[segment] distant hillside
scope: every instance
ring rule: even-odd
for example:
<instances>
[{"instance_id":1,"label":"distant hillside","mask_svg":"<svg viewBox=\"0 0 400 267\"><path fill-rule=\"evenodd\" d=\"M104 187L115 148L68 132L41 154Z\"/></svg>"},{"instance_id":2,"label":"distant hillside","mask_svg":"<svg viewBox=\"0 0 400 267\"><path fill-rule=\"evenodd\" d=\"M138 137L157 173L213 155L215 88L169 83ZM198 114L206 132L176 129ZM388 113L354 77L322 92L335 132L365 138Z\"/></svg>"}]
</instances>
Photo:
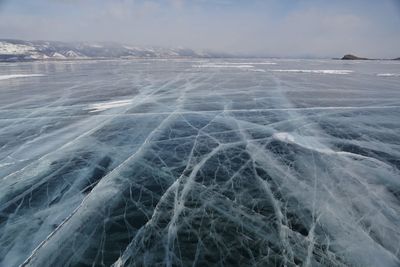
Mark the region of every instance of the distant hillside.
<instances>
[{"instance_id":1,"label":"distant hillside","mask_svg":"<svg viewBox=\"0 0 400 267\"><path fill-rule=\"evenodd\" d=\"M46 41L28 41L16 40L0 39L0 61L6 62L21 61L50 60L65 60L88 59L101 59L124 58L199 58L224 57L227 55L207 52L199 52L189 49L177 48L136 47L127 45L112 43L89 43L85 42L79 43L73 43Z\"/></svg>"}]
</instances>

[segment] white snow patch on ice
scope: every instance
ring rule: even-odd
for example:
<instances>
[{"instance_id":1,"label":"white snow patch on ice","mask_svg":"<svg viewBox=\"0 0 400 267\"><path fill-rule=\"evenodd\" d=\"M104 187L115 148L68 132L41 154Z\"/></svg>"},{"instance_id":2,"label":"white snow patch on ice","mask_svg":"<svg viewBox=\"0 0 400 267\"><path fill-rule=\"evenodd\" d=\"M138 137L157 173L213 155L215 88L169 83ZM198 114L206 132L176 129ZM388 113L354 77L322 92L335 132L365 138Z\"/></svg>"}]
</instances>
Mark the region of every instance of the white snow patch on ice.
<instances>
[{"instance_id":1,"label":"white snow patch on ice","mask_svg":"<svg viewBox=\"0 0 400 267\"><path fill-rule=\"evenodd\" d=\"M302 136L285 132L278 132L273 135L273 138L283 142L295 144L306 149L315 151L319 153L328 154L351 154L353 153L341 152L337 152L333 150L319 142L317 140L315 137L307 136Z\"/></svg>"},{"instance_id":2,"label":"white snow patch on ice","mask_svg":"<svg viewBox=\"0 0 400 267\"><path fill-rule=\"evenodd\" d=\"M219 62L214 64L223 65L275 65L278 63L272 62Z\"/></svg>"},{"instance_id":3,"label":"white snow patch on ice","mask_svg":"<svg viewBox=\"0 0 400 267\"><path fill-rule=\"evenodd\" d=\"M90 110L90 112L97 112L107 110L112 108L125 106L131 104L131 100L117 100L119 101L114 101L91 104L88 108L84 109L86 110Z\"/></svg>"},{"instance_id":4,"label":"white snow patch on ice","mask_svg":"<svg viewBox=\"0 0 400 267\"><path fill-rule=\"evenodd\" d=\"M336 154L337 152L324 145L318 141L319 140L312 136L302 136L285 132L278 132L273 135L273 139L274 138L283 142L296 144L297 145L307 149L310 150L325 154Z\"/></svg>"},{"instance_id":5,"label":"white snow patch on ice","mask_svg":"<svg viewBox=\"0 0 400 267\"><path fill-rule=\"evenodd\" d=\"M254 66L252 65L243 64L239 65L221 64L203 64L199 65L194 65L191 67L198 68L254 68Z\"/></svg>"},{"instance_id":6,"label":"white snow patch on ice","mask_svg":"<svg viewBox=\"0 0 400 267\"><path fill-rule=\"evenodd\" d=\"M280 72L297 73L308 73L323 74L327 74L344 75L349 74L353 72L352 70L309 70L291 69L286 69L288 70L282 69L275 69L270 71L276 72Z\"/></svg>"},{"instance_id":7,"label":"white snow patch on ice","mask_svg":"<svg viewBox=\"0 0 400 267\"><path fill-rule=\"evenodd\" d=\"M378 160L371 157L344 151L335 151L321 143L314 137L310 136L300 136L295 134L291 134L286 132L280 132L273 134L273 138L286 143L290 143L295 144L309 150L312 150L319 153L330 155L339 155L346 156L358 159L369 160L374 162L378 162L383 163Z\"/></svg>"},{"instance_id":8,"label":"white snow patch on ice","mask_svg":"<svg viewBox=\"0 0 400 267\"><path fill-rule=\"evenodd\" d=\"M0 75L0 80L4 80L11 79L19 78L34 77L40 77L45 75L42 74L14 74L10 75Z\"/></svg>"},{"instance_id":9,"label":"white snow patch on ice","mask_svg":"<svg viewBox=\"0 0 400 267\"><path fill-rule=\"evenodd\" d=\"M377 74L377 76L382 77L400 77L400 74L390 73L379 73L381 74Z\"/></svg>"},{"instance_id":10,"label":"white snow patch on ice","mask_svg":"<svg viewBox=\"0 0 400 267\"><path fill-rule=\"evenodd\" d=\"M273 135L273 139L274 138L281 141L290 143L294 143L294 138L290 133L284 132L278 132L280 133L276 133Z\"/></svg>"},{"instance_id":11,"label":"white snow patch on ice","mask_svg":"<svg viewBox=\"0 0 400 267\"><path fill-rule=\"evenodd\" d=\"M255 72L267 72L263 69L251 69L251 68L248 70Z\"/></svg>"}]
</instances>

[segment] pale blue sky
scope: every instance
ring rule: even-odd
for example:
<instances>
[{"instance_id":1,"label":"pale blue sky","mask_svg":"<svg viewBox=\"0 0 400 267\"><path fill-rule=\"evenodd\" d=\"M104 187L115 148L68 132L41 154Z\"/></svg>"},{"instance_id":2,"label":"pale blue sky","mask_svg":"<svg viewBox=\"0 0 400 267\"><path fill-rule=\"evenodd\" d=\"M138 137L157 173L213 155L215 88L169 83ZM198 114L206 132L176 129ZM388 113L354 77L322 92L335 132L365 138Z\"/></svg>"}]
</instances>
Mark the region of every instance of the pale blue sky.
<instances>
[{"instance_id":1,"label":"pale blue sky","mask_svg":"<svg viewBox=\"0 0 400 267\"><path fill-rule=\"evenodd\" d=\"M34 40L87 41L109 41L129 43L134 45L179 46L228 52L254 54L266 56L293 56L338 57L345 53L354 53L362 56L375 57L400 57L400 0L338 0L334 1L310 0L169 0L0 0L0 38L14 38Z\"/></svg>"}]
</instances>

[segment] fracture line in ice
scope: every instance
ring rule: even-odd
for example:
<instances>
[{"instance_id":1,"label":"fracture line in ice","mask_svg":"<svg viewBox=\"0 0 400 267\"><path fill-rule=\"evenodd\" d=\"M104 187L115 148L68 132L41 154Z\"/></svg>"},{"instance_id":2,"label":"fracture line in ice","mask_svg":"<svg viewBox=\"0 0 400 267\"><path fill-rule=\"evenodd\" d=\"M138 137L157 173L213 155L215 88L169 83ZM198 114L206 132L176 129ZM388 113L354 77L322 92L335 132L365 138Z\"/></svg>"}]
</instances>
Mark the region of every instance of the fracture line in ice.
<instances>
[{"instance_id":1,"label":"fracture line in ice","mask_svg":"<svg viewBox=\"0 0 400 267\"><path fill-rule=\"evenodd\" d=\"M84 130L79 132L77 136L73 136L73 138L64 143L62 146L44 155L39 158L34 162L15 172L10 174L2 179L6 179L18 173L20 173L29 167L34 166L39 162L49 157L58 151L68 147L76 143L81 139L91 134L100 129L106 125L114 119L114 118L120 114L113 114L103 121L97 124L96 120L93 119L93 117L90 117L85 120L78 123L77 129ZM157 88L152 91L146 94L140 94L135 97L131 100L132 105L137 106L147 101L159 88ZM132 106L129 106L124 110L127 111Z\"/></svg>"},{"instance_id":2,"label":"fracture line in ice","mask_svg":"<svg viewBox=\"0 0 400 267\"><path fill-rule=\"evenodd\" d=\"M244 122L237 119L232 114L228 112L230 116L225 118L226 122L230 125L230 127L238 132L241 140L246 146L246 150L252 159L248 160L251 161L253 166L253 172L257 180L260 184L262 189L266 192L272 203L277 220L277 224L279 233L280 240L285 247L285 260L286 262L288 257L292 262L294 253L292 249L288 240L287 228L283 225L284 217L281 205L277 199L276 199L271 190L268 182L263 180L259 176L256 171L256 155L263 152L259 145L253 140L249 134L247 134L247 128L244 128L242 124L247 125L247 122ZM238 173L241 171L239 169ZM235 174L231 179L236 175Z\"/></svg>"},{"instance_id":3,"label":"fracture line in ice","mask_svg":"<svg viewBox=\"0 0 400 267\"><path fill-rule=\"evenodd\" d=\"M337 255L345 255L346 260L352 260L351 253L352 245L345 242L349 240L357 244L369 243L360 248L357 255L366 255L361 250L371 251L372 256L375 248L382 250L379 246L381 241L372 240L372 230L361 227L365 217L371 216L366 212L361 218L351 212L356 213L356 209L346 206L356 205L359 200L376 212L375 206L380 208L375 216L380 216L373 220L372 226L386 226L377 234L379 239L387 229L396 230L395 223L382 222L382 213L390 211L395 212L394 206L379 192L368 192L376 190L373 184L368 185L368 180L364 178L360 169L364 167L368 170L390 174L388 165L377 164L373 165L368 162L354 159L360 155L342 151L335 151L327 145L332 141L339 141L341 138L333 139L321 129L314 129L313 122L306 121L312 112L305 112L304 115L298 115L300 111L314 110L334 110L334 112L313 112L313 114L322 113L327 114L342 113L341 109L348 110L388 109L399 108L394 106L344 107L328 107L261 109L235 109L228 102L224 104L224 109L208 111L189 111L183 107L188 100L199 95L189 94L181 89L187 87L189 92L198 89L187 79L183 86L178 88L178 100L173 94L174 102L178 107L170 112L161 112L157 109L150 113L142 113L122 114L120 109L113 110L116 114L95 114L95 118L114 118L126 116L143 116L161 115L172 116L168 121L160 123L164 125L160 128L155 127L148 136L155 134L151 139L147 139L142 143L144 151L128 162L116 167L126 169L122 166L142 159L146 151L151 151L151 145L179 139L179 144L187 143L191 145L190 141L183 141L183 137L192 140L200 137L206 137L216 143L220 149L216 154L223 153L225 149L238 146L243 147L250 158L243 165L240 169L230 174L230 180L241 179L241 173L247 165L251 167L255 177L266 195L270 196L274 208L271 212L271 217L275 215L278 220L279 231L275 231L276 227L270 227L279 237L273 236L267 236L268 232L259 231L254 227L246 225L244 219L239 221L237 216L238 212L242 211L241 215L250 217L254 220L259 219L261 224L267 225L269 221L260 214L252 214L242 206L235 207L235 201L218 194L217 186L207 187L194 179L189 179L192 175L197 176L192 172L198 167L201 174L203 166L207 167L207 162L200 166L201 160L210 160L209 152L199 155L193 156L193 152L196 146L202 146L194 142L190 159L186 161L187 165L181 179L177 179L162 196L151 218L148 213L146 226L157 226L155 222L158 211L165 214L165 210L157 210L158 205L167 200L169 205L176 204L169 211L174 211L171 215L169 243L166 247L165 261L173 265L179 256L179 240L175 238L182 219L190 219L190 209L187 214L184 203L188 198L190 192L196 193L200 191L203 195L200 201L214 210L219 212L222 217L227 218L242 228L246 228L250 231L257 231L257 239L276 242L284 246L283 259L289 266L294 260L294 256L299 256L305 265L312 265L316 262L315 258L320 257L325 261L335 260L328 258L332 250ZM101 216L108 216L95 214L93 219L90 215L92 210L97 211L101 209L101 203L111 210L115 206L113 201L119 198L123 189L132 186L136 182L122 176L122 172L114 171L103 177L84 202L86 203L84 208L78 208L73 217L62 223L63 229L59 229L34 252L35 263L47 262L46 255L57 254L55 245L71 241L68 234L93 226L92 224L102 220ZM309 228L308 236L302 236L288 224L289 220L286 207L285 198L297 199L300 207L311 211L311 219L301 210L290 210L298 215L306 216L306 224ZM284 156L265 147L266 142L276 143L278 148L282 145L294 144L300 152L290 155L296 158L291 163L284 163ZM271 188L275 183L258 176L257 172L258 168L270 174L272 180L276 180L280 183L278 191L287 190L283 194L283 198L275 197ZM189 128L195 131L187 131L192 135L175 137L170 134L165 137L162 133L168 131L183 131ZM239 141L227 139L222 141L213 134L231 134L238 133L240 137ZM196 117L203 114L202 119L209 121L205 127L196 126L197 121L191 117ZM331 251L328 242L328 248L321 250L325 238L329 239L332 235L333 245ZM357 189L365 189L371 196L371 200L362 196ZM132 241L123 255L133 256L136 251L129 251L133 246ZM219 203L213 203L217 196L224 199L226 207ZM77 251L81 248L79 243L80 239L76 238L76 244L73 249ZM349 164L330 173L330 167L346 165ZM326 204L319 195L323 195L333 203ZM154 100L160 101L155 93L147 99ZM277 115L276 121L272 120L269 124L270 114ZM300 171L290 164L303 164ZM337 182L345 186L338 191L335 186ZM251 130L263 133L256 136L250 134ZM121 187L117 190L104 190L107 187ZM126 105L126 111L137 103L131 103ZM351 155L351 157L334 157L330 155ZM258 124L251 119L266 119ZM115 263L122 265L125 258L121 258ZM304 162L306 156L312 154L312 159ZM212 89L217 88L221 85L209 84ZM272 111L272 113L251 114L264 111ZM98 245L98 253L102 253L103 247ZM182 123L178 128L174 128L174 123ZM175 192L175 202L169 202L174 199L166 196L168 195L173 197ZM61 252L66 254L70 253L69 248ZM145 228L140 228L137 235L143 232ZM122 179L122 185L114 185L114 181L120 183ZM230 168L221 162L219 166ZM341 198L341 194L352 194L351 197L346 195ZM244 114L250 118L247 122L243 115ZM162 161L162 155L155 155ZM205 196L215 196L214 200ZM321 235L322 226L326 228ZM317 164L317 159L321 160L320 165ZM273 111L291 111L289 112L273 112ZM382 253L376 252L378 258ZM355 181L356 185L352 185L351 181ZM165 229L157 229L157 231L165 231ZM288 103L282 103L286 108ZM225 125L219 129L220 124ZM211 130L204 128L210 126ZM211 194L206 195L205 190ZM353 218L358 220L355 224ZM394 176L389 176L388 181ZM346 179L340 180L339 176ZM339 266L342 261L337 261ZM184 116L192 114L196 116ZM351 144L355 141L347 141ZM155 165L156 169L161 165ZM387 244L388 240L382 240ZM214 116L210 122L211 115ZM70 154L70 151L63 151ZM107 184L104 180L109 180ZM81 221L85 221L85 226ZM330 184L333 179L334 183Z\"/></svg>"},{"instance_id":4,"label":"fracture line in ice","mask_svg":"<svg viewBox=\"0 0 400 267\"><path fill-rule=\"evenodd\" d=\"M204 110L200 111L194 110L185 110L174 112L176 115L197 114L211 114L225 112L237 112L244 113L276 111L291 111L324 110L359 110L382 109L396 109L400 108L397 104L392 106L335 106L317 107L279 108L269 108L247 109L228 109ZM136 112L128 113L99 114L95 114L97 118L104 117L114 117L112 118L121 117L146 116L157 115L168 115L172 113L172 110L167 112L157 112L135 113ZM89 117L86 115L68 115L64 116L44 116L29 118L12 118L14 119L1 118L0 120L15 120L17 121L26 119L37 120L43 119L66 118L82 118Z\"/></svg>"},{"instance_id":5,"label":"fracture line in ice","mask_svg":"<svg viewBox=\"0 0 400 267\"><path fill-rule=\"evenodd\" d=\"M99 195L102 195L103 199L102 200L107 202L110 207L112 207L114 201L118 200L118 190L124 189L129 181L122 181L117 185L111 182L114 179L118 179L121 170L134 161L139 159L147 149L152 145L150 141L163 132L161 130L169 126L172 121L174 121L176 114L173 112L163 119L161 123L157 127L153 129L143 142L141 146L129 157L104 177L100 181L96 186L77 208L73 216L68 219L64 224L69 224L69 226L65 226L50 234L50 238L43 243L39 245L34 254L30 255L25 261L24 265L31 265L37 263L32 263L32 259L40 262L46 259L39 257L47 253L45 248L53 239L57 240L64 237L63 236L62 230L69 227L75 228L81 227L82 221L94 220L97 218L87 218L91 215L90 213L98 209L97 205L102 205L99 199ZM186 94L183 92L176 102L182 104ZM192 87L188 83L185 91ZM51 246L47 248L52 250ZM68 235L68 232L63 234ZM115 186L108 186L112 184ZM103 190L103 196L101 193ZM99 213L98 216L102 216Z\"/></svg>"},{"instance_id":6,"label":"fracture line in ice","mask_svg":"<svg viewBox=\"0 0 400 267\"><path fill-rule=\"evenodd\" d=\"M96 210L96 208L92 209L88 208L91 206L101 205L99 197L96 193L97 191L101 192L105 188L102 196L104 201L107 201L111 208L113 201L111 200L115 199L119 192L119 188L123 188L123 185L111 187L107 185L114 179L118 178L121 170L129 163L139 158L150 144L149 140L153 139L155 135L159 135L159 130L169 123L173 116L169 116L162 121L161 124L150 133L139 148L129 157L104 177L100 181L90 194L87 195L81 203L62 223L62 225L69 223L73 224L69 227L75 228L79 228L82 221L87 221L90 219L84 217L90 216L90 212ZM47 238L33 250L32 254L25 260L22 266L29 266L33 263L30 262L35 259L35 255L48 243L55 234L65 229L61 227L57 227L53 232L51 232ZM88 212L88 214L82 210L85 205ZM73 216L79 212L81 212L80 216ZM75 218L75 223L70 221ZM39 259L40 263L43 259Z\"/></svg>"},{"instance_id":7,"label":"fracture line in ice","mask_svg":"<svg viewBox=\"0 0 400 267\"><path fill-rule=\"evenodd\" d=\"M350 156L351 157L361 159L367 159L386 166L390 168L388 164L379 160L375 158L362 155L344 151L335 151L323 145L319 142L317 142L315 137L295 136L289 133L285 132L280 132L272 134L274 138L283 142L296 144L309 150L312 150L321 153L325 154Z\"/></svg>"}]
</instances>

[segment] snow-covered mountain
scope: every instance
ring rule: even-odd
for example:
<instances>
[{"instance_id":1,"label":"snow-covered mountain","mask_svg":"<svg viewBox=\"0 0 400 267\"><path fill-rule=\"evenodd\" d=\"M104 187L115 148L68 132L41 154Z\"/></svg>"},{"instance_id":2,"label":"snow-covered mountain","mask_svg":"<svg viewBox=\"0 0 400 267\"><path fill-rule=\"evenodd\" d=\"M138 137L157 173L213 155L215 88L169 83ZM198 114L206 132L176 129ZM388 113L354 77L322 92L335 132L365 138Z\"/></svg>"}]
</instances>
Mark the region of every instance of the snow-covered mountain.
<instances>
[{"instance_id":1,"label":"snow-covered mountain","mask_svg":"<svg viewBox=\"0 0 400 267\"><path fill-rule=\"evenodd\" d=\"M97 59L120 58L198 58L221 57L226 56L221 54L205 52L197 52L191 49L179 48L138 47L114 43L89 43L85 42L77 43L72 43L48 41L28 41L4 39L0 39L0 61L23 61L46 60L82 59Z\"/></svg>"}]
</instances>

